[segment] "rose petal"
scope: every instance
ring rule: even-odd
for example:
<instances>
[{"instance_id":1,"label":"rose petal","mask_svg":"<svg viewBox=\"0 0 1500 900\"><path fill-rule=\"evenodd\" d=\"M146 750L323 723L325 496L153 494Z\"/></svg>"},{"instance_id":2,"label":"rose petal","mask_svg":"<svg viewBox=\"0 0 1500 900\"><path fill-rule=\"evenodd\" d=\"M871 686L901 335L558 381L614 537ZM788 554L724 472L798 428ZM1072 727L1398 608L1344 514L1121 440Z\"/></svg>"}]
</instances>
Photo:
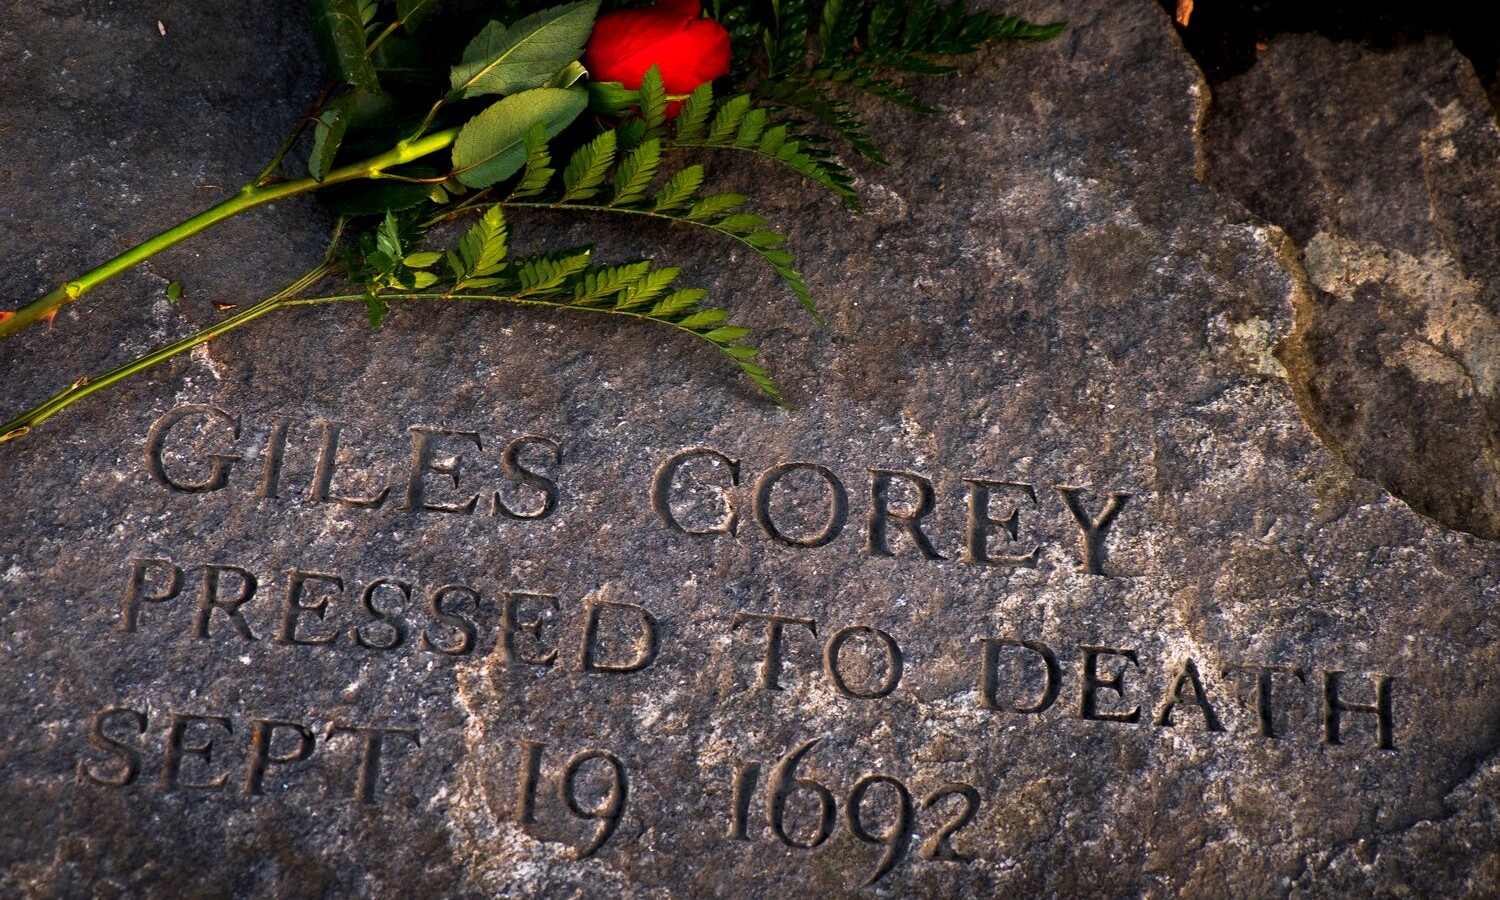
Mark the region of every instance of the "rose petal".
<instances>
[{"instance_id":1,"label":"rose petal","mask_svg":"<svg viewBox=\"0 0 1500 900\"><path fill-rule=\"evenodd\" d=\"M603 15L597 20L584 56L584 65L595 79L605 81L623 80L618 77L622 61L650 49L652 45L685 29L689 20L679 15L660 16L644 10L620 10Z\"/></svg>"}]
</instances>

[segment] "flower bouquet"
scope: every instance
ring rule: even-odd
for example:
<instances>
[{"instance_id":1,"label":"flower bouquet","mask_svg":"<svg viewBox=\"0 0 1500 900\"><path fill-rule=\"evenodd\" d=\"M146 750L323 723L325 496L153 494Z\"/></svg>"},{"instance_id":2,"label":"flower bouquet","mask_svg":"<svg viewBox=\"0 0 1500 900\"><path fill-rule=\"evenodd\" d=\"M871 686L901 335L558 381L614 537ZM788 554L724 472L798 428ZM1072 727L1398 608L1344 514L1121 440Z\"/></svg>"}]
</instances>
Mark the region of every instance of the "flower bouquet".
<instances>
[{"instance_id":1,"label":"flower bouquet","mask_svg":"<svg viewBox=\"0 0 1500 900\"><path fill-rule=\"evenodd\" d=\"M743 328L700 289L675 285L680 270L651 258L600 264L587 246L528 256L512 256L507 210L545 208L582 216L614 216L704 232L746 248L775 272L816 321L823 322L782 235L749 209L751 197L709 189L710 168L693 160L736 155L829 189L857 213L860 201L842 156L852 153L886 164L849 98L860 91L919 113L934 113L894 80L902 74L937 76L956 71L944 58L969 54L996 40L1043 40L1059 34L1062 24L1036 25L1003 14L967 11L962 0L946 5L881 0L714 0L706 11L697 0L664 0L652 6L584 0L537 10L534 3L500 2L477 32L437 9L439 0L309 0L318 52L334 76L264 170L227 199L12 311L0 311L0 339L55 315L119 273L245 210L307 194L318 195L335 217L323 262L270 297L234 310L213 325L97 376L81 378L56 396L0 425L0 441L16 438L68 406L155 364L286 307L361 302L376 329L399 303L485 301L621 316L661 325L712 344L775 402L784 402ZM430 247L433 227L460 216L473 219L454 247ZM283 174L298 150L306 153L304 173Z\"/></svg>"}]
</instances>

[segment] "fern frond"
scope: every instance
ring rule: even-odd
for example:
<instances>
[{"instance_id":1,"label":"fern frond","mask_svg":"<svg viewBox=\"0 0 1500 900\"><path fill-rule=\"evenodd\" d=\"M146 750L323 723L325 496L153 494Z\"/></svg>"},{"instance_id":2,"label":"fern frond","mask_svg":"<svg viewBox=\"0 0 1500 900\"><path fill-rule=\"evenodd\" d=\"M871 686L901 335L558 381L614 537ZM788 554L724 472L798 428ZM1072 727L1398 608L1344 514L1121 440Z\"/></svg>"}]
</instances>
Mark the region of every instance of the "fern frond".
<instances>
[{"instance_id":1,"label":"fern frond","mask_svg":"<svg viewBox=\"0 0 1500 900\"><path fill-rule=\"evenodd\" d=\"M517 297L540 295L561 287L572 277L582 272L588 267L592 248L579 248L558 253L535 254L516 263L516 272L518 284Z\"/></svg>"},{"instance_id":2,"label":"fern frond","mask_svg":"<svg viewBox=\"0 0 1500 900\"><path fill-rule=\"evenodd\" d=\"M643 140L662 133L667 118L666 114L668 106L667 92L659 68L653 64L643 76L639 94L641 119L647 125Z\"/></svg>"},{"instance_id":3,"label":"fern frond","mask_svg":"<svg viewBox=\"0 0 1500 900\"><path fill-rule=\"evenodd\" d=\"M371 295L383 311L393 299L463 299L496 301L622 316L665 325L706 341L723 354L770 399L783 407L787 403L765 369L752 361L760 351L744 341L751 329L726 323L731 316L727 310L703 306L708 291L697 288L681 288L667 293L681 271L675 267L655 267L648 260L613 266L589 266L589 248L578 248L560 253L531 257L518 264L519 286L513 293L397 294Z\"/></svg>"},{"instance_id":4,"label":"fern frond","mask_svg":"<svg viewBox=\"0 0 1500 900\"><path fill-rule=\"evenodd\" d=\"M671 176L653 198L651 205L653 212L665 212L677 209L692 202L705 177L704 166L695 164L680 170Z\"/></svg>"},{"instance_id":5,"label":"fern frond","mask_svg":"<svg viewBox=\"0 0 1500 900\"><path fill-rule=\"evenodd\" d=\"M721 194L699 197L695 194L678 199L673 206L659 209L655 205L657 197L639 198L631 204L607 205L577 203L557 204L542 202L502 202L505 206L515 208L567 209L649 217L707 229L738 242L752 251L769 265L790 289L807 312L821 325L826 326L826 321L818 311L813 297L795 263L795 255L782 248L785 237L768 228L764 217L736 210L747 201L742 194Z\"/></svg>"},{"instance_id":6,"label":"fern frond","mask_svg":"<svg viewBox=\"0 0 1500 900\"><path fill-rule=\"evenodd\" d=\"M538 123L529 130L526 137L527 157L522 175L509 196L513 199L523 199L539 195L545 190L555 173L555 169L551 168L551 157L543 124Z\"/></svg>"},{"instance_id":7,"label":"fern frond","mask_svg":"<svg viewBox=\"0 0 1500 900\"><path fill-rule=\"evenodd\" d=\"M456 251L449 251L447 258L453 281L456 290L473 285L477 280L491 277L499 273L504 266L509 247L508 242L508 231L501 206L494 205L486 209L482 216L462 237Z\"/></svg>"},{"instance_id":8,"label":"fern frond","mask_svg":"<svg viewBox=\"0 0 1500 900\"><path fill-rule=\"evenodd\" d=\"M789 122L767 127L769 119L766 109L753 108L751 95L739 95L718 103L711 125L705 131L701 123L708 115L701 104L694 112L698 118L686 128L680 125L667 145L672 147L729 149L748 151L786 166L834 191L852 209L859 210L859 199L853 188L853 178L828 153L813 145L811 136L789 134ZM707 104L713 100L710 87L698 103Z\"/></svg>"},{"instance_id":9,"label":"fern frond","mask_svg":"<svg viewBox=\"0 0 1500 900\"><path fill-rule=\"evenodd\" d=\"M605 179L616 158L616 131L606 130L574 153L565 169L563 179L563 194L558 202L569 202L586 200L594 196Z\"/></svg>"},{"instance_id":10,"label":"fern frond","mask_svg":"<svg viewBox=\"0 0 1500 900\"><path fill-rule=\"evenodd\" d=\"M631 205L641 199L658 171L662 155L662 145L660 139L652 138L644 142L621 161L614 178L614 195L607 205L611 207Z\"/></svg>"},{"instance_id":11,"label":"fern frond","mask_svg":"<svg viewBox=\"0 0 1500 900\"><path fill-rule=\"evenodd\" d=\"M818 33L818 40L824 64L841 58L849 52L863 16L865 4L856 0L826 0Z\"/></svg>"},{"instance_id":12,"label":"fern frond","mask_svg":"<svg viewBox=\"0 0 1500 900\"><path fill-rule=\"evenodd\" d=\"M696 88L684 103L674 124L677 137L691 139L703 137L708 117L714 110L714 102L712 82L705 82Z\"/></svg>"},{"instance_id":13,"label":"fern frond","mask_svg":"<svg viewBox=\"0 0 1500 900\"><path fill-rule=\"evenodd\" d=\"M773 19L772 28L765 32L764 43L772 74L789 70L803 61L807 53L806 41L809 30L808 0L771 0Z\"/></svg>"}]
</instances>

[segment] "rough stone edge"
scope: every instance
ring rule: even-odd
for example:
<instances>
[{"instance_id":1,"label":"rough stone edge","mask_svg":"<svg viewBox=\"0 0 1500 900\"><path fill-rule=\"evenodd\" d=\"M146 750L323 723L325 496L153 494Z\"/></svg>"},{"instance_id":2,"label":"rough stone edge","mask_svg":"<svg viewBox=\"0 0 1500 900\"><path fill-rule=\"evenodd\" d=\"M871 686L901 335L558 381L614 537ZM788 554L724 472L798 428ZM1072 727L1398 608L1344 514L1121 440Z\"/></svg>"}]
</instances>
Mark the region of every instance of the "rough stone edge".
<instances>
[{"instance_id":1,"label":"rough stone edge","mask_svg":"<svg viewBox=\"0 0 1500 900\"><path fill-rule=\"evenodd\" d=\"M1367 474L1349 459L1343 446L1334 436L1320 425L1309 387L1315 367L1306 345L1306 338L1312 327L1314 296L1312 285L1301 259L1303 252L1280 225L1261 218L1242 204L1238 199L1219 190L1210 182L1203 130L1213 113L1212 92L1201 69L1182 44L1181 35L1173 28L1173 36L1177 46L1198 77L1201 92L1199 114L1192 130L1195 153L1195 179L1224 203L1240 212L1244 220L1262 228L1276 257L1292 281L1288 300L1292 306L1293 322L1291 330L1279 336L1273 354L1282 365L1300 417L1309 430L1339 465L1359 479L1372 485L1426 524L1442 531L1456 532L1485 543L1500 543L1466 529L1451 525L1415 508L1403 497L1378 479ZM1470 58L1454 49L1461 62L1458 78L1482 97L1486 96ZM1487 103L1492 123L1500 130L1500 110Z\"/></svg>"}]
</instances>

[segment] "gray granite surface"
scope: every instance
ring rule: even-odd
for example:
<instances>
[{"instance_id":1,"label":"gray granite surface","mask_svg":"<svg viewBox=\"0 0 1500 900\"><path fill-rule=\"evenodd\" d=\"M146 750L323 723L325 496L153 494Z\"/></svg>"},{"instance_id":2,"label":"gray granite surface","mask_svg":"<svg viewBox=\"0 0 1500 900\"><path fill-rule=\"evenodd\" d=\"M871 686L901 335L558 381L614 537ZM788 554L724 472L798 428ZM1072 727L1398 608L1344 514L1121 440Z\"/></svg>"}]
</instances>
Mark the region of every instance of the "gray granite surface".
<instances>
[{"instance_id":1,"label":"gray granite surface","mask_svg":"<svg viewBox=\"0 0 1500 900\"><path fill-rule=\"evenodd\" d=\"M27 897L1487 897L1500 890L1493 753L1500 742L1497 547L1414 512L1417 495L1328 434L1305 350L1325 287L1304 250L1319 232L1337 249L1422 259L1422 248L1237 201L1204 182L1208 90L1155 3L1037 1L1012 11L1073 24L1057 42L991 50L950 81L916 87L943 114L926 122L878 112L891 169L861 168L867 214L854 220L832 199L801 188L770 196L832 325L818 332L774 278L686 235L667 248L607 223L538 217L516 223L534 247L588 236L605 256L660 250L764 326L767 356L798 409L766 404L709 352L653 330L517 308L401 308L374 334L357 308L288 311L85 404L0 449L0 806L0 895ZM293 3L53 2L0 7L0 273L20 299L221 197L256 172L322 79ZM58 318L0 346L7 402L17 406L276 289L315 262L329 220L314 204L255 212L118 280ZM1385 358L1338 355L1340 380L1390 383ZM188 297L169 305L163 288L180 278Z\"/></svg>"}]
</instances>

